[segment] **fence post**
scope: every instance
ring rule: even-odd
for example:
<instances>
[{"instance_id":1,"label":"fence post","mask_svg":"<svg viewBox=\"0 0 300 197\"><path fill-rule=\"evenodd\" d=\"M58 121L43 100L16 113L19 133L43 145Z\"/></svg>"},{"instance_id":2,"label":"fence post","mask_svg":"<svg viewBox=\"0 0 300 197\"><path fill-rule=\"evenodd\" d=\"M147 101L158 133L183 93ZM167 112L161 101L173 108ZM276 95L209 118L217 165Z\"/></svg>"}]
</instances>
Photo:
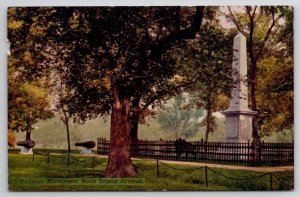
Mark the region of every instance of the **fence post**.
<instances>
[{"instance_id":1,"label":"fence post","mask_svg":"<svg viewBox=\"0 0 300 197\"><path fill-rule=\"evenodd\" d=\"M99 150L100 148L100 138L98 136L97 141L97 152L96 150L98 156L99 153L101 151Z\"/></svg>"},{"instance_id":2,"label":"fence post","mask_svg":"<svg viewBox=\"0 0 300 197\"><path fill-rule=\"evenodd\" d=\"M47 158L47 162L49 165L50 159L50 153L48 151Z\"/></svg>"},{"instance_id":3,"label":"fence post","mask_svg":"<svg viewBox=\"0 0 300 197\"><path fill-rule=\"evenodd\" d=\"M259 145L258 154L258 163L260 167L261 165L261 160L262 146L263 146L261 142L262 141L259 141Z\"/></svg>"},{"instance_id":4,"label":"fence post","mask_svg":"<svg viewBox=\"0 0 300 197\"><path fill-rule=\"evenodd\" d=\"M273 188L273 180L272 171L270 174L270 189L272 192Z\"/></svg>"},{"instance_id":5,"label":"fence post","mask_svg":"<svg viewBox=\"0 0 300 197\"><path fill-rule=\"evenodd\" d=\"M70 153L68 153L68 167L70 164Z\"/></svg>"},{"instance_id":6,"label":"fence post","mask_svg":"<svg viewBox=\"0 0 300 197\"><path fill-rule=\"evenodd\" d=\"M34 152L32 155L32 161L34 161Z\"/></svg>"},{"instance_id":7,"label":"fence post","mask_svg":"<svg viewBox=\"0 0 300 197\"><path fill-rule=\"evenodd\" d=\"M260 156L261 158L260 153L261 151L260 150L261 146L260 141L254 141L253 143L252 141L254 153L254 165L256 166L260 166Z\"/></svg>"},{"instance_id":8,"label":"fence post","mask_svg":"<svg viewBox=\"0 0 300 197\"><path fill-rule=\"evenodd\" d=\"M94 165L95 157L93 157L92 160L92 171L94 171Z\"/></svg>"},{"instance_id":9,"label":"fence post","mask_svg":"<svg viewBox=\"0 0 300 197\"><path fill-rule=\"evenodd\" d=\"M250 147L251 149L250 145L250 141L248 139L247 153L247 165L250 166Z\"/></svg>"},{"instance_id":10,"label":"fence post","mask_svg":"<svg viewBox=\"0 0 300 197\"><path fill-rule=\"evenodd\" d=\"M157 158L157 167L156 165L157 169L157 178L159 178L159 162Z\"/></svg>"},{"instance_id":11,"label":"fence post","mask_svg":"<svg viewBox=\"0 0 300 197\"><path fill-rule=\"evenodd\" d=\"M207 166L205 166L205 182L207 188L208 186L208 177Z\"/></svg>"}]
</instances>

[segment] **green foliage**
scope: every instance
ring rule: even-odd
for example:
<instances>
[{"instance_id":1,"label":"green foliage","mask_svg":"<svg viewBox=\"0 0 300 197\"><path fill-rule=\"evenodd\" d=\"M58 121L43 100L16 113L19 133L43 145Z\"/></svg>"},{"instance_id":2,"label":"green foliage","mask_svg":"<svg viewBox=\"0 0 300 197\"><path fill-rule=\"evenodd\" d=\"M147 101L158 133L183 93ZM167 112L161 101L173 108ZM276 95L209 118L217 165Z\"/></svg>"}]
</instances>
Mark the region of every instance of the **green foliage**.
<instances>
[{"instance_id":1,"label":"green foliage","mask_svg":"<svg viewBox=\"0 0 300 197\"><path fill-rule=\"evenodd\" d=\"M294 132L291 128L291 130L285 130L278 132L267 133L261 138L266 142L294 142Z\"/></svg>"},{"instance_id":2,"label":"green foliage","mask_svg":"<svg viewBox=\"0 0 300 197\"><path fill-rule=\"evenodd\" d=\"M10 7L8 10L8 38L10 42L10 52L8 66L8 125L9 129L16 131L20 130L30 132L33 124L34 124L40 119L45 119L52 116L50 109L49 99L45 81L42 77L40 64L37 63L40 61L40 56L37 51L41 50L41 41L45 36L45 30L49 28L50 23L45 20L53 10L49 8L39 8L36 10L33 8L20 8ZM41 21L38 15L38 12L43 13L44 17ZM41 24L47 25L47 27L42 27Z\"/></svg>"},{"instance_id":3,"label":"green foliage","mask_svg":"<svg viewBox=\"0 0 300 197\"><path fill-rule=\"evenodd\" d=\"M13 147L14 148L16 144L16 137L15 133L10 130L8 132L8 145L9 147Z\"/></svg>"},{"instance_id":4,"label":"green foliage","mask_svg":"<svg viewBox=\"0 0 300 197\"><path fill-rule=\"evenodd\" d=\"M291 58L287 58L283 59L279 57L271 56L263 59L258 63L259 73L257 80L258 102L261 130L261 135L269 135L274 132L283 132L287 129L289 130L293 130L294 112L294 100L293 77L293 63Z\"/></svg>"},{"instance_id":5,"label":"green foliage","mask_svg":"<svg viewBox=\"0 0 300 197\"><path fill-rule=\"evenodd\" d=\"M203 110L196 110L191 107L193 106L189 106L188 107L189 103L187 103L188 98L186 94L181 96L176 96L170 106L166 106L164 110L159 111L158 116L158 122L160 123L161 127L169 131L170 132L174 133L174 138L177 139L180 137L184 137L186 138L194 136L198 129L199 119L203 114Z\"/></svg>"},{"instance_id":6,"label":"green foliage","mask_svg":"<svg viewBox=\"0 0 300 197\"><path fill-rule=\"evenodd\" d=\"M24 131L30 129L32 129L32 125L36 123L40 119L46 119L51 117L52 113L50 109L50 105L48 97L46 90L37 83L31 84L27 82L20 84L17 82L10 82L9 94L8 115L9 128L15 131Z\"/></svg>"},{"instance_id":7,"label":"green foliage","mask_svg":"<svg viewBox=\"0 0 300 197\"><path fill-rule=\"evenodd\" d=\"M177 57L177 63L180 68L181 75L185 80L194 82L185 90L191 93L191 102L196 104L195 105L200 109L206 110L206 117L201 121L201 126L207 126L207 135L205 139L208 140L208 133L213 133L216 128L215 120L211 113L218 111L223 110L228 106L228 99L225 98L229 95L231 84L231 69L232 51L227 49L232 46L232 36L227 34L224 30L221 29L219 25L214 22L208 22L203 25L202 31L198 33L197 39L187 42L185 48L181 49L177 49L178 56Z\"/></svg>"}]
</instances>

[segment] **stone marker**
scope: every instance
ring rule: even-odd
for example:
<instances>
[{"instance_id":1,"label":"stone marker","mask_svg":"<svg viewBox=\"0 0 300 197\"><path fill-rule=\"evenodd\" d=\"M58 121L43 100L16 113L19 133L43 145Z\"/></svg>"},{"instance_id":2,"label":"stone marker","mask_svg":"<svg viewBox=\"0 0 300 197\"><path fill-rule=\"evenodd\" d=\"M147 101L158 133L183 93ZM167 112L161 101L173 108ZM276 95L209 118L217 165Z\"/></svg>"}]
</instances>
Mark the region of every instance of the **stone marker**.
<instances>
[{"instance_id":1,"label":"stone marker","mask_svg":"<svg viewBox=\"0 0 300 197\"><path fill-rule=\"evenodd\" d=\"M89 141L85 142L79 142L75 143L75 146L81 146L82 148L80 152L80 154L92 154L92 153L91 149L95 147L95 142L93 141Z\"/></svg>"},{"instance_id":2,"label":"stone marker","mask_svg":"<svg viewBox=\"0 0 300 197\"><path fill-rule=\"evenodd\" d=\"M17 144L19 146L21 146L21 152L18 154L33 154L32 149L35 145L35 142L31 140L27 140L23 141L18 141Z\"/></svg>"},{"instance_id":3,"label":"stone marker","mask_svg":"<svg viewBox=\"0 0 300 197\"><path fill-rule=\"evenodd\" d=\"M252 137L252 117L258 112L252 111L248 108L248 98L247 75L247 62L246 39L242 33L238 33L234 38L233 51L233 60L232 64L233 74L232 72L233 85L231 93L231 97L230 104L229 108L222 112L221 112L225 117L225 133L224 140L234 142L246 142L251 141Z\"/></svg>"}]
</instances>

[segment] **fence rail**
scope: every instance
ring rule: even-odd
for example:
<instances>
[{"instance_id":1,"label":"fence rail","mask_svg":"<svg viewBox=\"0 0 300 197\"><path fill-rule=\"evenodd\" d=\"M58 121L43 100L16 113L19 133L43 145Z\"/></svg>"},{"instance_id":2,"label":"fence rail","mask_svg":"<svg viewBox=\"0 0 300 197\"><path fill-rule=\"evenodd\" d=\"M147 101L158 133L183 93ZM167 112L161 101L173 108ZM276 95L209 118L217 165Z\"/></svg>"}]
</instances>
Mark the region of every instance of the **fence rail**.
<instances>
[{"instance_id":1,"label":"fence rail","mask_svg":"<svg viewBox=\"0 0 300 197\"><path fill-rule=\"evenodd\" d=\"M143 140L131 144L131 157L148 158L164 160L190 161L197 162L240 165L257 166L272 166L293 165L294 161L294 143L276 143L254 142L250 143L234 142L206 142L202 141L186 142L179 143L178 140L156 141L151 141ZM109 151L109 141L104 138L98 138L97 150L97 154L107 155Z\"/></svg>"}]
</instances>

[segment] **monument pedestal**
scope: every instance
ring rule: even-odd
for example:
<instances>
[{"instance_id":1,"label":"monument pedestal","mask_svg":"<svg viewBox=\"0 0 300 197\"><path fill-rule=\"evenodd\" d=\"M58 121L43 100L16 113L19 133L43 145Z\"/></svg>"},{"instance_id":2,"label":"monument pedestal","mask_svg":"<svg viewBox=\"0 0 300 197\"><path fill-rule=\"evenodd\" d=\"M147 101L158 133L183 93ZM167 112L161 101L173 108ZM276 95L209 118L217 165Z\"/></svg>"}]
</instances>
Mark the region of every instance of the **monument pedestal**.
<instances>
[{"instance_id":1,"label":"monument pedestal","mask_svg":"<svg viewBox=\"0 0 300 197\"><path fill-rule=\"evenodd\" d=\"M225 115L225 130L224 141L229 142L250 142L252 139L252 135L251 137L252 131L252 118L257 112L249 110L243 110L234 111L229 109L224 111L223 110L222 114Z\"/></svg>"}]
</instances>

